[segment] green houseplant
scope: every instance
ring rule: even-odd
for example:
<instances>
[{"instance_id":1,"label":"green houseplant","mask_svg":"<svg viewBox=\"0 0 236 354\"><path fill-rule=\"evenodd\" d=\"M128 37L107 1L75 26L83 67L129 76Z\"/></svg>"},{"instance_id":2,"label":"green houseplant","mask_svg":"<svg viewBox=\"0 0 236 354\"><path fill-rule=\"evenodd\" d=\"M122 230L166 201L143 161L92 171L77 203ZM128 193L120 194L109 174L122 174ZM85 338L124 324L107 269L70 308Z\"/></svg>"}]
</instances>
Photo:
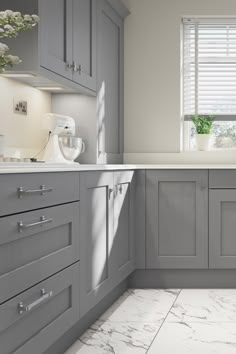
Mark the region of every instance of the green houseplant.
<instances>
[{"instance_id":1,"label":"green houseplant","mask_svg":"<svg viewBox=\"0 0 236 354\"><path fill-rule=\"evenodd\" d=\"M196 134L195 136L198 150L203 151L209 150L211 141L212 134L211 134L213 122L214 120L214 116L210 115L195 115L193 116L192 117L192 121L194 125L196 130Z\"/></svg>"}]
</instances>

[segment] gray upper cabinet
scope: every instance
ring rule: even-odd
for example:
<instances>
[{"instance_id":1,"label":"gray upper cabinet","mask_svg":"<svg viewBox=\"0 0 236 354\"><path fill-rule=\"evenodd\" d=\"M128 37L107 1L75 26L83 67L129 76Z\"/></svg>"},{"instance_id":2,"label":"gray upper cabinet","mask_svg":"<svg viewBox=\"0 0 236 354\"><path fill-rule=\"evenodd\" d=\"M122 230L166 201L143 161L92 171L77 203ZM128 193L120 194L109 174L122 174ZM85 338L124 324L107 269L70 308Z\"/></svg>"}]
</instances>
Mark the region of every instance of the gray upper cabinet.
<instances>
[{"instance_id":1,"label":"gray upper cabinet","mask_svg":"<svg viewBox=\"0 0 236 354\"><path fill-rule=\"evenodd\" d=\"M0 6L1 10L8 8L25 13L37 13L40 18L40 23L33 30L22 33L17 37L17 40L11 41L11 46L12 52L16 52L22 60L21 64L9 69L10 72L32 74L32 76L26 78L22 77L18 79L36 87L43 86L59 86L63 88L65 92L79 92L95 96L96 92L96 0L27 0L20 2L16 0L2 0Z\"/></svg>"},{"instance_id":2,"label":"gray upper cabinet","mask_svg":"<svg viewBox=\"0 0 236 354\"><path fill-rule=\"evenodd\" d=\"M236 190L231 190L219 189L217 190L210 190L209 195L209 262L210 268L229 268L236 269L236 240L235 236L236 224Z\"/></svg>"},{"instance_id":3,"label":"gray upper cabinet","mask_svg":"<svg viewBox=\"0 0 236 354\"><path fill-rule=\"evenodd\" d=\"M114 189L115 193L114 204L114 240L112 249L112 253L114 254L113 260L115 268L114 271L114 278L116 282L125 279L134 269L134 229L133 231L134 223L134 171L123 171L119 172L114 172Z\"/></svg>"},{"instance_id":4,"label":"gray upper cabinet","mask_svg":"<svg viewBox=\"0 0 236 354\"><path fill-rule=\"evenodd\" d=\"M147 237L146 260L146 264L147 268L208 268L208 172L201 170L148 170L147 175L146 218Z\"/></svg>"},{"instance_id":5,"label":"gray upper cabinet","mask_svg":"<svg viewBox=\"0 0 236 354\"><path fill-rule=\"evenodd\" d=\"M72 23L71 19L72 13L72 1L58 0L41 0L39 3L40 27L40 65L45 68L71 80L72 80L73 72L70 66L73 62L72 53Z\"/></svg>"},{"instance_id":6,"label":"gray upper cabinet","mask_svg":"<svg viewBox=\"0 0 236 354\"><path fill-rule=\"evenodd\" d=\"M90 90L96 91L96 0L73 0L73 22L72 20L73 27L72 31L73 35L72 37L73 61L73 80L86 87L92 89Z\"/></svg>"},{"instance_id":7,"label":"gray upper cabinet","mask_svg":"<svg viewBox=\"0 0 236 354\"><path fill-rule=\"evenodd\" d=\"M113 202L114 198L113 183L113 172L83 172L80 178L81 203L80 226L80 272L80 294L81 316L82 316L98 303L111 289L111 256L113 240Z\"/></svg>"},{"instance_id":8,"label":"gray upper cabinet","mask_svg":"<svg viewBox=\"0 0 236 354\"><path fill-rule=\"evenodd\" d=\"M103 0L99 0L97 6L98 15L97 18L97 95L98 135L98 163L121 163L123 154L123 89L123 77L124 73L123 66L123 36L123 20L107 1Z\"/></svg>"}]
</instances>

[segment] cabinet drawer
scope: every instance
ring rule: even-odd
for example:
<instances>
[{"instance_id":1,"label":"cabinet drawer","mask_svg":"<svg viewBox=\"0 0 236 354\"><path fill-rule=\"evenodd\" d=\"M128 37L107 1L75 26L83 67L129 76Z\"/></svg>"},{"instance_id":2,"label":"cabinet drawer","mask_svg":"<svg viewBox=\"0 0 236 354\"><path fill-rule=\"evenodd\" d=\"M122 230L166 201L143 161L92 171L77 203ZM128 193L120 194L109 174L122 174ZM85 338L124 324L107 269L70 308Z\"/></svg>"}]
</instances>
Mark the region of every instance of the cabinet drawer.
<instances>
[{"instance_id":1,"label":"cabinet drawer","mask_svg":"<svg viewBox=\"0 0 236 354\"><path fill-rule=\"evenodd\" d=\"M8 215L24 211L31 210L63 203L79 200L79 174L75 172L64 173L58 172L53 173L10 174L4 174L0 175L0 215Z\"/></svg>"},{"instance_id":2,"label":"cabinet drawer","mask_svg":"<svg viewBox=\"0 0 236 354\"><path fill-rule=\"evenodd\" d=\"M0 303L10 298L66 267L77 261L79 258L78 232L79 228L79 202L73 203L34 211L0 218Z\"/></svg>"},{"instance_id":3,"label":"cabinet drawer","mask_svg":"<svg viewBox=\"0 0 236 354\"><path fill-rule=\"evenodd\" d=\"M225 189L236 188L236 170L226 170L222 169L224 170L210 170L209 173L209 188L216 189Z\"/></svg>"},{"instance_id":4,"label":"cabinet drawer","mask_svg":"<svg viewBox=\"0 0 236 354\"><path fill-rule=\"evenodd\" d=\"M12 353L17 354L41 354L51 345L67 330L79 319L79 291L78 287L79 267L79 262L63 271L40 283L0 306L0 332L1 354L8 354Z\"/></svg>"}]
</instances>

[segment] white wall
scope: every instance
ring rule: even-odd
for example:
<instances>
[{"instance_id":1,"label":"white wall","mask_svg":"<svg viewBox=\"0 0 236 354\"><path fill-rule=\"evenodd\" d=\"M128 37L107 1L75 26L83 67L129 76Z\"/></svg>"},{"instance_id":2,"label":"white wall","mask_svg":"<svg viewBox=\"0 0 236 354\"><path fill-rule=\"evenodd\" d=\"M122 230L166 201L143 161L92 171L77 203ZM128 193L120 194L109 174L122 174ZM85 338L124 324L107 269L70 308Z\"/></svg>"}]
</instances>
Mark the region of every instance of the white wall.
<instances>
[{"instance_id":1,"label":"white wall","mask_svg":"<svg viewBox=\"0 0 236 354\"><path fill-rule=\"evenodd\" d=\"M44 113L51 111L51 95L31 87L3 77L0 77L0 134L5 135L5 142L8 147L15 148L20 148L24 151L32 150L35 151L40 150L43 146L45 142L46 134L41 128L41 119ZM28 115L26 116L13 113L13 99L26 100L28 103Z\"/></svg>"},{"instance_id":2,"label":"white wall","mask_svg":"<svg viewBox=\"0 0 236 354\"><path fill-rule=\"evenodd\" d=\"M180 151L180 77L180 41L181 17L190 15L209 16L236 16L236 0L122 0L129 6L131 14L125 21L125 153L155 153L170 152L174 153ZM143 157L140 162L146 162ZM132 163L132 159L127 161Z\"/></svg>"}]
</instances>

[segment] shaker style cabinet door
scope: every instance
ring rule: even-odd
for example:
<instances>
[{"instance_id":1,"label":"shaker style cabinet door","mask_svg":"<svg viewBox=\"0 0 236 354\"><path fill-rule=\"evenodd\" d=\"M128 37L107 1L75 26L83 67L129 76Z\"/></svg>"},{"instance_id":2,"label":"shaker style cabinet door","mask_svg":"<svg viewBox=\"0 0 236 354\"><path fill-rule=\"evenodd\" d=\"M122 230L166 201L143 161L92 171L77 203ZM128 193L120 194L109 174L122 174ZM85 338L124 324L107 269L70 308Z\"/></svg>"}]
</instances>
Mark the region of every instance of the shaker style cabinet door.
<instances>
[{"instance_id":1,"label":"shaker style cabinet door","mask_svg":"<svg viewBox=\"0 0 236 354\"><path fill-rule=\"evenodd\" d=\"M209 262L210 268L214 268L223 269L223 268L234 269L236 268L236 239L235 235L236 225L236 190L234 189L229 190L225 189L219 189L217 190L210 190L209 195L209 258L210 256Z\"/></svg>"},{"instance_id":2,"label":"shaker style cabinet door","mask_svg":"<svg viewBox=\"0 0 236 354\"><path fill-rule=\"evenodd\" d=\"M40 65L45 68L64 77L72 80L73 71L72 70L72 0L40 0L39 3L40 29Z\"/></svg>"},{"instance_id":3,"label":"shaker style cabinet door","mask_svg":"<svg viewBox=\"0 0 236 354\"><path fill-rule=\"evenodd\" d=\"M87 312L108 294L111 288L111 256L113 244L113 205L114 201L113 182L113 172L93 172L82 172L80 182L81 199L80 204L81 209L80 220L80 293L81 317Z\"/></svg>"},{"instance_id":4,"label":"shaker style cabinet door","mask_svg":"<svg viewBox=\"0 0 236 354\"><path fill-rule=\"evenodd\" d=\"M134 229L133 231L134 220L134 171L122 171L120 172L114 172L114 189L115 193L114 204L114 240L112 250L112 259L114 267L114 280L117 284L128 276L134 269Z\"/></svg>"},{"instance_id":5,"label":"shaker style cabinet door","mask_svg":"<svg viewBox=\"0 0 236 354\"><path fill-rule=\"evenodd\" d=\"M73 18L72 22L73 26L73 35L72 39L73 55L73 81L74 81L96 92L96 0L73 0Z\"/></svg>"},{"instance_id":6,"label":"shaker style cabinet door","mask_svg":"<svg viewBox=\"0 0 236 354\"><path fill-rule=\"evenodd\" d=\"M201 170L164 170L160 171L150 170L147 173L146 220L147 235L146 262L147 268L208 268L208 172Z\"/></svg>"},{"instance_id":7,"label":"shaker style cabinet door","mask_svg":"<svg viewBox=\"0 0 236 354\"><path fill-rule=\"evenodd\" d=\"M105 0L98 0L97 32L97 93L97 105L98 127L98 163L121 163L123 154L123 21L119 16Z\"/></svg>"}]
</instances>

